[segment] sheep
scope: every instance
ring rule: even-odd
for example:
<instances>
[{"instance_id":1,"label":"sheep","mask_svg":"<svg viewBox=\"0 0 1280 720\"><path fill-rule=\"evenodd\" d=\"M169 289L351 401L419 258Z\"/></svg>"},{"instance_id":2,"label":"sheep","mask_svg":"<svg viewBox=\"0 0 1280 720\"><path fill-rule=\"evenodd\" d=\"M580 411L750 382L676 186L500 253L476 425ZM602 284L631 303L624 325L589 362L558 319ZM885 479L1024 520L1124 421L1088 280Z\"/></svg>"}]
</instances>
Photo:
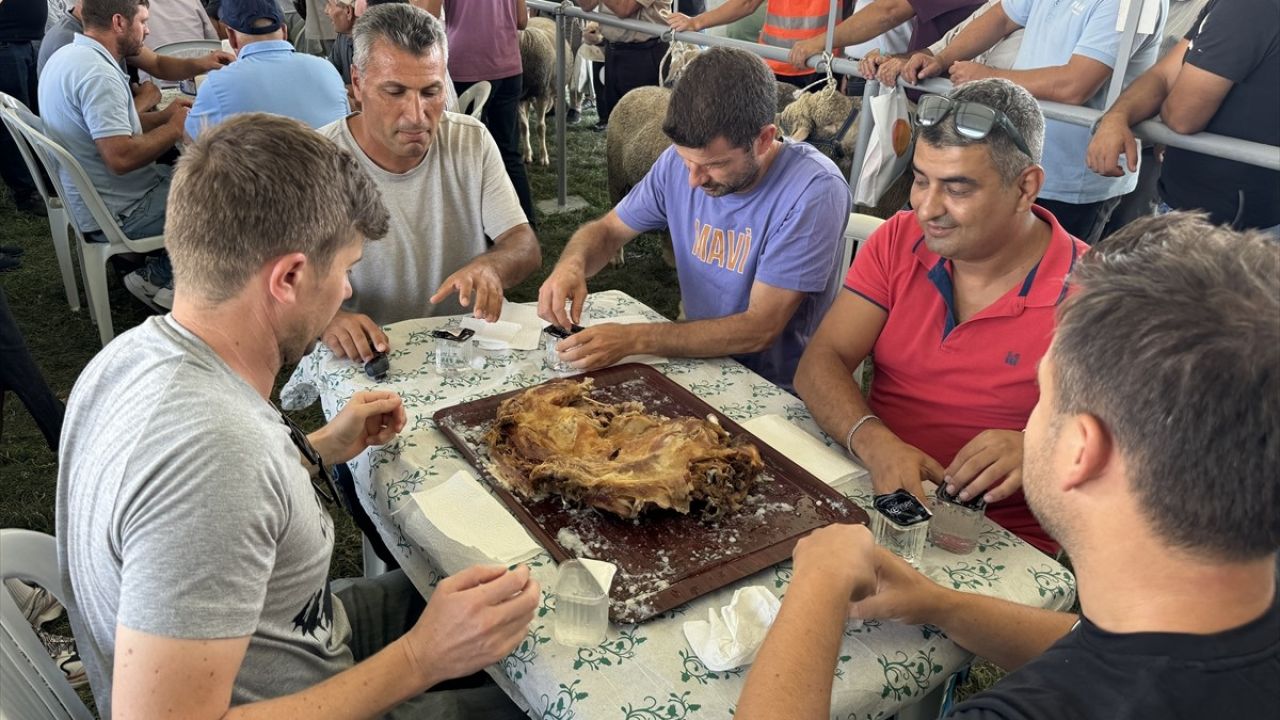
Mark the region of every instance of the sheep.
<instances>
[{"instance_id":1,"label":"sheep","mask_svg":"<svg viewBox=\"0 0 1280 720\"><path fill-rule=\"evenodd\" d=\"M526 28L520 31L520 48L523 67L523 85L520 107L519 120L522 152L525 162L534 162L533 146L530 135L532 127L536 122L539 150L538 163L545 166L550 164L546 140L546 114L554 107L557 88L556 53L555 47L556 33L555 21L549 18L531 18ZM564 51L565 78L571 77L570 52L566 41Z\"/></svg>"}]
</instances>

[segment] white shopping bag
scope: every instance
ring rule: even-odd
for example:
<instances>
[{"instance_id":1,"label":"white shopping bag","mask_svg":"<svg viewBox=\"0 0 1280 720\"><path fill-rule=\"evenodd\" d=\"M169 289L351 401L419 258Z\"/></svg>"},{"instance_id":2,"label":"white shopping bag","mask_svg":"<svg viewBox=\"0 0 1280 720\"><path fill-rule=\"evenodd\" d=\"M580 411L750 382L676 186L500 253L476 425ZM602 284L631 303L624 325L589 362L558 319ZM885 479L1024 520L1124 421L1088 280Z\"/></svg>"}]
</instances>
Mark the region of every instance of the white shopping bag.
<instances>
[{"instance_id":1,"label":"white shopping bag","mask_svg":"<svg viewBox=\"0 0 1280 720\"><path fill-rule=\"evenodd\" d=\"M881 89L880 94L870 99L870 116L873 122L873 128L858 182L854 200L856 204L871 207L876 205L881 197L911 162L912 130L909 115L908 101L901 87L895 86Z\"/></svg>"}]
</instances>

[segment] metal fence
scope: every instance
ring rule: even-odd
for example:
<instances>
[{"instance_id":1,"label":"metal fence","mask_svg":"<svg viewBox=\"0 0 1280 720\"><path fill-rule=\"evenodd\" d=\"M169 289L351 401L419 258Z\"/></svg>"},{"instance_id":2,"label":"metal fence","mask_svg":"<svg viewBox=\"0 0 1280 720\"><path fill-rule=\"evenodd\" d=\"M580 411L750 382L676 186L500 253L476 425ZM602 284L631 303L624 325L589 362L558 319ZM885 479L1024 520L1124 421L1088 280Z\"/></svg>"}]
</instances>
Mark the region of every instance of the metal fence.
<instances>
[{"instance_id":1,"label":"metal fence","mask_svg":"<svg viewBox=\"0 0 1280 720\"><path fill-rule=\"evenodd\" d=\"M567 19L576 18L703 47L735 47L768 59L787 61L790 52L786 49L695 32L676 32L663 25L617 18L611 15L584 11L567 0L559 3L542 0L526 0L529 8L555 15L557 30L557 81L559 89L566 86L564 51ZM1185 135L1174 132L1158 120L1147 120L1132 127L1136 136L1147 141L1274 170L1280 171L1280 147L1208 133ZM1109 109L1123 88L1123 79L1135 38L1142 0L1131 0L1118 55L1118 65L1113 71L1106 104ZM832 41L840 0L832 0L826 36L826 53L808 59L807 64L815 70L849 76L860 76L857 61L833 55ZM1037 100L1045 117L1078 126L1091 127L1105 111L1048 101ZM556 129L558 189L558 203L563 207L567 196L565 101L563 92L558 92L556 98ZM850 175L850 187L855 191L872 129L870 112L860 117L857 143ZM950 81L934 78L908 87L944 94L952 88ZM879 92L880 84L874 80L867 80L863 96L863 107L868 107L867 100Z\"/></svg>"}]
</instances>

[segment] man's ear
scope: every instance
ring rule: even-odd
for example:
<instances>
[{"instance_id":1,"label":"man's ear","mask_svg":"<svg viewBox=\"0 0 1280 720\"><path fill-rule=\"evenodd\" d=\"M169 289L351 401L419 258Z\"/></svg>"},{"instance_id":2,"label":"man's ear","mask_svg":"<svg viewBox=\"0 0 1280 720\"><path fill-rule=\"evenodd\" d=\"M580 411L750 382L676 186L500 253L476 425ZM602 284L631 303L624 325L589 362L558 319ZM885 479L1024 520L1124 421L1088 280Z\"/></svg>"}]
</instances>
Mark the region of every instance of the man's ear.
<instances>
[{"instance_id":1,"label":"man's ear","mask_svg":"<svg viewBox=\"0 0 1280 720\"><path fill-rule=\"evenodd\" d=\"M757 155L763 155L778 137L779 131L777 124L770 123L763 128L757 138L754 150Z\"/></svg>"},{"instance_id":2,"label":"man's ear","mask_svg":"<svg viewBox=\"0 0 1280 720\"><path fill-rule=\"evenodd\" d=\"M1033 164L1022 171L1016 182L1019 190L1018 211L1023 212L1029 211L1039 194L1044 184L1044 170L1039 164Z\"/></svg>"},{"instance_id":3,"label":"man's ear","mask_svg":"<svg viewBox=\"0 0 1280 720\"><path fill-rule=\"evenodd\" d=\"M300 291L309 262L305 254L301 253L292 253L280 256L269 262L267 273L268 291L275 302L281 304L294 304L299 301Z\"/></svg>"},{"instance_id":4,"label":"man's ear","mask_svg":"<svg viewBox=\"0 0 1280 720\"><path fill-rule=\"evenodd\" d=\"M1115 445L1114 438L1107 427L1095 416L1086 413L1069 417L1061 437L1063 454L1054 460L1062 464L1061 478L1064 492L1078 488L1103 475L1110 464L1115 461Z\"/></svg>"}]
</instances>

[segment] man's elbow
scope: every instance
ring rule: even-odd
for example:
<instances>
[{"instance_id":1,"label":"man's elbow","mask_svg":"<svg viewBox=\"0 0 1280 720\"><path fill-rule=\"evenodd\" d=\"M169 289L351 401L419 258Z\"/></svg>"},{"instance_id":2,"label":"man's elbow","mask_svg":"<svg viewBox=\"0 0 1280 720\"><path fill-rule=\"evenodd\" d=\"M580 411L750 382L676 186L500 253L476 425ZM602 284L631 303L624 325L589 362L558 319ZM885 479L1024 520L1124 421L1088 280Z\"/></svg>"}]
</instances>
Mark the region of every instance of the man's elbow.
<instances>
[{"instance_id":1,"label":"man's elbow","mask_svg":"<svg viewBox=\"0 0 1280 720\"><path fill-rule=\"evenodd\" d=\"M1177 133L1187 135L1198 133L1204 129L1207 123L1198 117L1193 117L1191 113L1180 112L1178 108L1165 103L1161 109L1161 120L1167 127Z\"/></svg>"}]
</instances>

